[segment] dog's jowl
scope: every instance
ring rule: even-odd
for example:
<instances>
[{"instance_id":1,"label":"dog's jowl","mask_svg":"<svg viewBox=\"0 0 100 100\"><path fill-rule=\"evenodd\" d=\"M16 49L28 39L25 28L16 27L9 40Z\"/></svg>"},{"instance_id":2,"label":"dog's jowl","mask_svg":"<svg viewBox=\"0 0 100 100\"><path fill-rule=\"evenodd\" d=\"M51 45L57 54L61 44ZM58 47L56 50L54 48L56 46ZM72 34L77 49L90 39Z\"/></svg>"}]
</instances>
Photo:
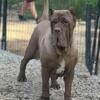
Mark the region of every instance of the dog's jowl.
<instances>
[{"instance_id":1,"label":"dog's jowl","mask_svg":"<svg viewBox=\"0 0 100 100\"><path fill-rule=\"evenodd\" d=\"M64 100L71 100L71 89L74 73L74 69L77 62L78 54L77 56L77 51L73 46L73 32L75 25L76 21L75 19L75 15L72 10L57 10L55 11L54 11L50 18L50 22L49 20L45 20L39 23L35 29L35 30L33 33L28 46L26 50L25 55L21 62L19 75L18 77L18 81L22 81L23 82L27 80L26 77L25 72L26 66L29 60L34 59L35 59L37 55L40 59L41 63L42 85L42 94L40 100L49 100L50 96L49 89L49 80L51 77L51 87L57 89L61 88L57 81L58 76L59 77L63 77L65 85L65 87Z\"/></svg>"}]
</instances>

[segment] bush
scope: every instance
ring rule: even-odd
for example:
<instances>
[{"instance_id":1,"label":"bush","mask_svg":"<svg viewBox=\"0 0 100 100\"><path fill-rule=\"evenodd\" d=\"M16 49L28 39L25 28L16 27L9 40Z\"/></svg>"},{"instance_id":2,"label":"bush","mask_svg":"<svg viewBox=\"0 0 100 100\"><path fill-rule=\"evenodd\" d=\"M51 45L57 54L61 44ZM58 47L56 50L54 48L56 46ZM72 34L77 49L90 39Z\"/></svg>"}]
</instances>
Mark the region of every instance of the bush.
<instances>
[{"instance_id":1,"label":"bush","mask_svg":"<svg viewBox=\"0 0 100 100\"><path fill-rule=\"evenodd\" d=\"M21 0L7 0L8 2L8 6L10 6L10 8L13 4L17 4L23 1Z\"/></svg>"}]
</instances>

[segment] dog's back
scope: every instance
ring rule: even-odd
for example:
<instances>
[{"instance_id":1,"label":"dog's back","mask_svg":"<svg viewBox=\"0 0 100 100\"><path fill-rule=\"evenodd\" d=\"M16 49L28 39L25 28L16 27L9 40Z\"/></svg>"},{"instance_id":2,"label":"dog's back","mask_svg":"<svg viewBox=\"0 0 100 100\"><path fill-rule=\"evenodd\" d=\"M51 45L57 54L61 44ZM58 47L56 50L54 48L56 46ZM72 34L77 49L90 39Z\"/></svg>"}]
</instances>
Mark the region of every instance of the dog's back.
<instances>
[{"instance_id":1,"label":"dog's back","mask_svg":"<svg viewBox=\"0 0 100 100\"><path fill-rule=\"evenodd\" d=\"M39 37L44 34L47 33L47 32L50 28L50 21L46 20L42 21L38 24L36 29L40 35Z\"/></svg>"}]
</instances>

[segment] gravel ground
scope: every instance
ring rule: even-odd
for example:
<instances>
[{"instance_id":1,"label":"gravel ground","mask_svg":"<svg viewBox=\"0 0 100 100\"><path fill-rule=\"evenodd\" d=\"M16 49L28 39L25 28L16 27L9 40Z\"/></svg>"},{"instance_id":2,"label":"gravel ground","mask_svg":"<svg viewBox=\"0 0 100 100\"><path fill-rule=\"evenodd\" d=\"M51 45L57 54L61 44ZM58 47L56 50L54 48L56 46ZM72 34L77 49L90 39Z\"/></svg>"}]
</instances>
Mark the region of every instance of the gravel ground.
<instances>
[{"instance_id":1,"label":"gravel ground","mask_svg":"<svg viewBox=\"0 0 100 100\"><path fill-rule=\"evenodd\" d=\"M0 50L0 100L36 100L41 94L41 76L40 71L41 65L39 60L34 60L30 61L27 67L26 73L28 81L24 83L18 83L16 79L19 71L19 67L22 56L18 56L5 51ZM78 63L75 70L75 77L73 82L72 93L73 100L100 100L100 76L90 76L84 64L80 64ZM63 100L64 86L62 79L63 78L58 79L58 80L61 85L61 89L59 90L55 90L51 89L50 91L51 95L50 100Z\"/></svg>"}]
</instances>

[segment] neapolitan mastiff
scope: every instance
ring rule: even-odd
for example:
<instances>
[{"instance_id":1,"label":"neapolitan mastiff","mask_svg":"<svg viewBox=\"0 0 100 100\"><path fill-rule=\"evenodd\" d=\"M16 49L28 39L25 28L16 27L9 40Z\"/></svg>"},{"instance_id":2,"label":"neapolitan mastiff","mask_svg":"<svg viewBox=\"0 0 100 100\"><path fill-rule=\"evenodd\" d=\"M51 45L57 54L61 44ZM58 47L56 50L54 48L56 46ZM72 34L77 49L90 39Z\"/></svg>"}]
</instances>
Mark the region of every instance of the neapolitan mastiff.
<instances>
[{"instance_id":1,"label":"neapolitan mastiff","mask_svg":"<svg viewBox=\"0 0 100 100\"><path fill-rule=\"evenodd\" d=\"M73 32L76 22L75 15L73 11L71 10L55 10L51 16L50 21L48 20L41 21L37 26L34 31L31 38L28 46L26 50L25 55L21 62L19 75L18 77L18 81L22 81L20 82L26 81L25 71L27 63L29 62L29 60L36 58L38 55L40 58L41 63L42 69L41 67L42 79L42 95L40 100L49 100L49 80L51 77L51 87L54 88L59 89L60 87L58 83L57 82L57 78L59 77L63 77L65 85L65 87L64 100L71 100L71 89L74 73L74 69L77 62L78 56L77 50L73 47Z\"/></svg>"}]
</instances>

